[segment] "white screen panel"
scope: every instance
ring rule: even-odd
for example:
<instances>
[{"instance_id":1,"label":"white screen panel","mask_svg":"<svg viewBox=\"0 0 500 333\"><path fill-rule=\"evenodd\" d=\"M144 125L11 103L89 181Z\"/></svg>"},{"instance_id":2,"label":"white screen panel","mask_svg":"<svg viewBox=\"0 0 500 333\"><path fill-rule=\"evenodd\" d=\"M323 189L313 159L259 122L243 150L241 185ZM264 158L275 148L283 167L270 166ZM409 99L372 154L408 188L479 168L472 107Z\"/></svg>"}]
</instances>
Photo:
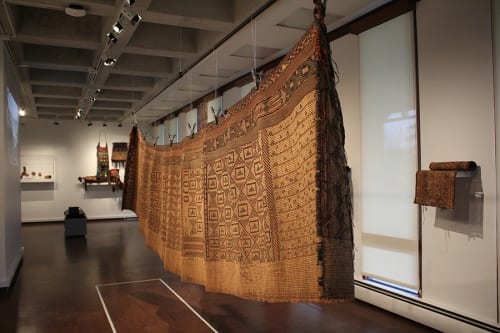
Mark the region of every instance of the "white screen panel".
<instances>
[{"instance_id":1,"label":"white screen panel","mask_svg":"<svg viewBox=\"0 0 500 333\"><path fill-rule=\"evenodd\" d=\"M177 117L169 120L169 130L168 137L170 138L174 136L172 143L177 143L178 141L178 117ZM169 138L169 142L170 144L170 140Z\"/></svg>"},{"instance_id":2,"label":"white screen panel","mask_svg":"<svg viewBox=\"0 0 500 333\"><path fill-rule=\"evenodd\" d=\"M393 282L397 282L417 288L418 268L418 206L413 204L415 174L417 170L417 155L414 60L412 14L408 13L362 33L359 39L360 61L361 136L361 209L363 234L376 235L384 237L371 237L376 241L369 247L363 247L363 273L370 275L382 276ZM393 244L390 250L384 249L387 241Z\"/></svg>"}]
</instances>

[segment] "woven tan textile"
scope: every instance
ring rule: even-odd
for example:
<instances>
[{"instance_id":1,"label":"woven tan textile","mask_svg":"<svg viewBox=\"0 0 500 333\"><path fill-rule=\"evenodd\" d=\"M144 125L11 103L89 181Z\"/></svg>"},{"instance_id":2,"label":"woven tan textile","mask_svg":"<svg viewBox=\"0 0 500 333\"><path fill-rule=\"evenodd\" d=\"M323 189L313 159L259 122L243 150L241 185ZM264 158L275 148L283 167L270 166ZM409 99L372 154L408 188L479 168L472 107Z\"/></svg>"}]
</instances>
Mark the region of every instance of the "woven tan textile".
<instances>
[{"instance_id":1,"label":"woven tan textile","mask_svg":"<svg viewBox=\"0 0 500 333\"><path fill-rule=\"evenodd\" d=\"M427 206L432 206L447 209L455 209L455 189L456 183L455 179L458 171L473 171L477 166L474 161L451 161L449 162L432 162L428 165L430 170L418 170L416 175L415 198L414 203Z\"/></svg>"},{"instance_id":2,"label":"woven tan textile","mask_svg":"<svg viewBox=\"0 0 500 333\"><path fill-rule=\"evenodd\" d=\"M325 27L317 22L259 87L230 109L217 125L211 124L193 137L171 146L155 146L142 140L136 128L132 131L126 168L123 207L136 211L148 245L160 255L167 269L180 275L182 279L204 285L207 291L229 293L251 299L271 301L320 301L352 299L354 295L351 208L349 186L344 149L344 133L340 108L335 90L328 45L322 42Z\"/></svg>"},{"instance_id":3,"label":"woven tan textile","mask_svg":"<svg viewBox=\"0 0 500 333\"><path fill-rule=\"evenodd\" d=\"M416 187L414 203L427 206L432 206L447 209L453 209L455 205L455 181L457 170L436 171L430 170L419 170L416 174Z\"/></svg>"}]
</instances>

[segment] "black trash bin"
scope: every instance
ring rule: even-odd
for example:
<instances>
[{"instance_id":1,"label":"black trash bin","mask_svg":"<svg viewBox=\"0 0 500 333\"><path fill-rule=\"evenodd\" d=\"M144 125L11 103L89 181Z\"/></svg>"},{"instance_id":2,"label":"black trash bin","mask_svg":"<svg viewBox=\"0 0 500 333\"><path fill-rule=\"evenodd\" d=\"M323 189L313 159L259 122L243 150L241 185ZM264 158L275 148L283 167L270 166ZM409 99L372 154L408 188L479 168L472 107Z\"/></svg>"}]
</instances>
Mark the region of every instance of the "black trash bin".
<instances>
[{"instance_id":1,"label":"black trash bin","mask_svg":"<svg viewBox=\"0 0 500 333\"><path fill-rule=\"evenodd\" d=\"M86 227L87 220L86 215L82 209L78 207L70 207L64 212L65 216L64 224L65 226L65 237L82 236L86 236L87 226Z\"/></svg>"}]
</instances>

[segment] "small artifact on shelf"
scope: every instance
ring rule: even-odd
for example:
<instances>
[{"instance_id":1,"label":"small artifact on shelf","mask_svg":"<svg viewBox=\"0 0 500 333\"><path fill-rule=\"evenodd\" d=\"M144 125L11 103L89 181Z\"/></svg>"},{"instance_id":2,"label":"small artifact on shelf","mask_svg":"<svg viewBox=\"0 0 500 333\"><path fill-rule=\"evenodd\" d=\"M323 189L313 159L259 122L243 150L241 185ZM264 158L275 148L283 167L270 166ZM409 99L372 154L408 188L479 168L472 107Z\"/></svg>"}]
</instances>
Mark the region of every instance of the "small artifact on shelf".
<instances>
[{"instance_id":1,"label":"small artifact on shelf","mask_svg":"<svg viewBox=\"0 0 500 333\"><path fill-rule=\"evenodd\" d=\"M29 175L26 169L26 166L23 166L23 169L20 176L21 180L23 177L29 177Z\"/></svg>"}]
</instances>

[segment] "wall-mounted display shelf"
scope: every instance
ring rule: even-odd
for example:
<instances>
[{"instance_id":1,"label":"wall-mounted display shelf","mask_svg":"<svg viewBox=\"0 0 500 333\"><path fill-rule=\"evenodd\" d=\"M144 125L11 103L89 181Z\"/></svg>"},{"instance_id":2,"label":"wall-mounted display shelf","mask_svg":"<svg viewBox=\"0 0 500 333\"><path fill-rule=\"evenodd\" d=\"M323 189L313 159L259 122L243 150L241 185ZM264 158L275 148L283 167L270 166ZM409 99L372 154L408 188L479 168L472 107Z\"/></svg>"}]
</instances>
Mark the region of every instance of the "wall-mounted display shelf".
<instances>
[{"instance_id":1,"label":"wall-mounted display shelf","mask_svg":"<svg viewBox=\"0 0 500 333\"><path fill-rule=\"evenodd\" d=\"M20 164L21 168L20 173L20 179L21 183L53 183L55 180L55 160L53 156L29 155L22 155L21 157Z\"/></svg>"}]
</instances>

